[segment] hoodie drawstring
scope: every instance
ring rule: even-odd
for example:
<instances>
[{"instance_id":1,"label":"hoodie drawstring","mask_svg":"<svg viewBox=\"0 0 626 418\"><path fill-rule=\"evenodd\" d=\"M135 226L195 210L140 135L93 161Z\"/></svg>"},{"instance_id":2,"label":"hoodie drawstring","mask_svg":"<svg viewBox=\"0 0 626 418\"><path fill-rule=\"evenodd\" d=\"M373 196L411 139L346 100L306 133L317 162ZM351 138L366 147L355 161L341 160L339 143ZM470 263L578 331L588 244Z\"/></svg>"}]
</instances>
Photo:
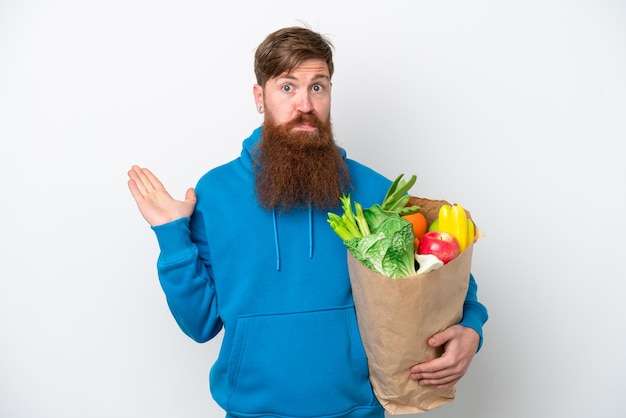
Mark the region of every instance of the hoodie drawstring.
<instances>
[{"instance_id":1,"label":"hoodie drawstring","mask_svg":"<svg viewBox=\"0 0 626 418\"><path fill-rule=\"evenodd\" d=\"M280 254L278 238L277 221L275 207L272 211L273 220L274 234L275 243L276 261L276 267L277 271L280 271Z\"/></svg>"},{"instance_id":2,"label":"hoodie drawstring","mask_svg":"<svg viewBox=\"0 0 626 418\"><path fill-rule=\"evenodd\" d=\"M276 259L276 267L277 271L280 271L280 250L278 237L277 218L275 207L272 211L272 215L274 232L275 247ZM309 258L312 259L313 257L313 211L311 206L309 203L308 213L309 211L308 227L309 225Z\"/></svg>"},{"instance_id":3,"label":"hoodie drawstring","mask_svg":"<svg viewBox=\"0 0 626 418\"><path fill-rule=\"evenodd\" d=\"M313 257L313 213L310 202L309 205L309 258L312 259Z\"/></svg>"}]
</instances>

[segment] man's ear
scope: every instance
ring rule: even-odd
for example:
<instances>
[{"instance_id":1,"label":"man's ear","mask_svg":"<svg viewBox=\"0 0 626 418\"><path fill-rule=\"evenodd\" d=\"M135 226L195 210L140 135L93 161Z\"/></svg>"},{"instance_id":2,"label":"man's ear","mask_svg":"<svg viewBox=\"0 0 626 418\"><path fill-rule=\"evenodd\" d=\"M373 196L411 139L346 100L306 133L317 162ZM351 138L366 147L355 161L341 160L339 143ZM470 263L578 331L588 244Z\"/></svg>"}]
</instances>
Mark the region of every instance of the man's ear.
<instances>
[{"instance_id":1,"label":"man's ear","mask_svg":"<svg viewBox=\"0 0 626 418\"><path fill-rule=\"evenodd\" d=\"M257 111L260 113L264 110L262 106L263 106L263 88L259 84L255 84L253 87L253 94Z\"/></svg>"}]
</instances>

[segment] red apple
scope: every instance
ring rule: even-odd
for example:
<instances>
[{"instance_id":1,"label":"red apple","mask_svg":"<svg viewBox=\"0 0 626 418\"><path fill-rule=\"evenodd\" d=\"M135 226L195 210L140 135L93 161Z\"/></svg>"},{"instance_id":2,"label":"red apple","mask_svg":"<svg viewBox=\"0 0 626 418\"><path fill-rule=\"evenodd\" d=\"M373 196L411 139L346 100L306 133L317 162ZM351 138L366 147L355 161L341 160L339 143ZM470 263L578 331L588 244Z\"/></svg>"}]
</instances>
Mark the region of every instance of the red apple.
<instances>
[{"instance_id":1,"label":"red apple","mask_svg":"<svg viewBox=\"0 0 626 418\"><path fill-rule=\"evenodd\" d=\"M454 236L449 233L441 231L430 231L423 235L420 240L417 252L419 254L433 254L445 264L446 264L453 259L458 256L460 252L459 247L459 242Z\"/></svg>"}]
</instances>

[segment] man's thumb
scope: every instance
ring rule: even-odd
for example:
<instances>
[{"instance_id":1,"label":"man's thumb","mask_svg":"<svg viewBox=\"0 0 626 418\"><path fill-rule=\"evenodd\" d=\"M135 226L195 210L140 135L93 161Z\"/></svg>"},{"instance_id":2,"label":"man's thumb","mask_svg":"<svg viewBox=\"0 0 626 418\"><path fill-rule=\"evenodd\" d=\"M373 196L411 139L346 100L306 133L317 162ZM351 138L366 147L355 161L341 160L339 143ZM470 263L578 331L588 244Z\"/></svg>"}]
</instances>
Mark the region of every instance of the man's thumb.
<instances>
[{"instance_id":1,"label":"man's thumb","mask_svg":"<svg viewBox=\"0 0 626 418\"><path fill-rule=\"evenodd\" d=\"M185 202L190 203L191 203L195 206L197 198L196 197L196 191L192 188L194 187L189 187L185 193Z\"/></svg>"},{"instance_id":2,"label":"man's thumb","mask_svg":"<svg viewBox=\"0 0 626 418\"><path fill-rule=\"evenodd\" d=\"M432 336L428 339L428 344L433 347L438 347L444 344L448 339L448 338L445 334L446 330L443 331Z\"/></svg>"},{"instance_id":3,"label":"man's thumb","mask_svg":"<svg viewBox=\"0 0 626 418\"><path fill-rule=\"evenodd\" d=\"M431 337L428 340L428 344L433 347L437 347L440 345L437 337L436 335Z\"/></svg>"},{"instance_id":4,"label":"man's thumb","mask_svg":"<svg viewBox=\"0 0 626 418\"><path fill-rule=\"evenodd\" d=\"M196 196L194 188L188 188L185 194L185 201L187 202L191 202L195 203L197 199Z\"/></svg>"}]
</instances>

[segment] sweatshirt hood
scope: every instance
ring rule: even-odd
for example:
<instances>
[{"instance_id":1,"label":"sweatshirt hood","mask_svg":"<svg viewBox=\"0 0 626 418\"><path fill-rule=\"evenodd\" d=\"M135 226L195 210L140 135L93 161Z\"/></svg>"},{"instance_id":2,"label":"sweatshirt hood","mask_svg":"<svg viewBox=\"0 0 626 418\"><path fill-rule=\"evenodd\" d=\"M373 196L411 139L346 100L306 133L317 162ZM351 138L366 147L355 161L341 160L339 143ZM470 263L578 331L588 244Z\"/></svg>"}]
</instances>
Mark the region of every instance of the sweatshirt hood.
<instances>
[{"instance_id":1,"label":"sweatshirt hood","mask_svg":"<svg viewBox=\"0 0 626 418\"><path fill-rule=\"evenodd\" d=\"M260 143L262 134L262 125L254 130L250 136L243 141L243 146L240 157L243 164L245 168L251 172L253 172L253 163L255 156L257 152L256 147Z\"/></svg>"},{"instance_id":2,"label":"sweatshirt hood","mask_svg":"<svg viewBox=\"0 0 626 418\"><path fill-rule=\"evenodd\" d=\"M244 167L253 174L254 168L253 162L256 157L257 147L261 140L262 136L262 126L258 126L248 138L244 140L240 158ZM278 228L278 213L275 208L272 208L271 214L276 260L276 270L280 271L281 262L280 255L280 250ZM314 232L313 209L309 203L307 220L308 218L309 246L309 258L313 258L314 236ZM339 147L340 152L344 161L346 158L346 152L344 148Z\"/></svg>"}]
</instances>

